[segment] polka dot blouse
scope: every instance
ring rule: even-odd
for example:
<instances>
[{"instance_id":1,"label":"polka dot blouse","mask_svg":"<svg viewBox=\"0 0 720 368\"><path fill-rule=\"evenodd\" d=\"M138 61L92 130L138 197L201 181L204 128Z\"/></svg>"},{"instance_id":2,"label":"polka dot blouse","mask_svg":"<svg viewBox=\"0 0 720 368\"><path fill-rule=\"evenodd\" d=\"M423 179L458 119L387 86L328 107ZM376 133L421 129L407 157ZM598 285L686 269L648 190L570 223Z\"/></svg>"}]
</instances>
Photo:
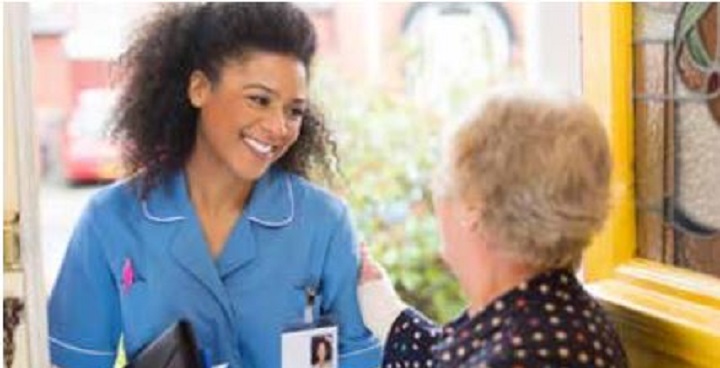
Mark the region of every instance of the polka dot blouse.
<instances>
[{"instance_id":1,"label":"polka dot blouse","mask_svg":"<svg viewBox=\"0 0 720 368\"><path fill-rule=\"evenodd\" d=\"M539 275L515 288L493 302L484 310L472 318L465 314L444 327L439 327L416 310L406 309L393 323L385 348L383 368L426 367L510 367L514 368L531 367L627 367L627 359L614 328L597 302L592 299L569 270L554 270Z\"/></svg>"}]
</instances>

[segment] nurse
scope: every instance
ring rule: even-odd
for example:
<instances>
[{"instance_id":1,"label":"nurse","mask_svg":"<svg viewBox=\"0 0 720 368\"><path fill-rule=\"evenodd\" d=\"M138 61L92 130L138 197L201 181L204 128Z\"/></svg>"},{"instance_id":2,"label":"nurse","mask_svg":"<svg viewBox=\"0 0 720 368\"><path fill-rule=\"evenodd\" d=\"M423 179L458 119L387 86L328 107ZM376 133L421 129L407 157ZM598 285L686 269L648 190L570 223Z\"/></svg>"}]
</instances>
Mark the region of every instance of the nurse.
<instances>
[{"instance_id":1,"label":"nurse","mask_svg":"<svg viewBox=\"0 0 720 368\"><path fill-rule=\"evenodd\" d=\"M308 180L309 174L331 174L335 147L323 119L310 107L308 92L309 67L316 48L316 34L306 14L291 4L210 3L165 5L139 29L120 61L124 80L114 132L124 144L130 177L99 192L90 202L75 229L49 302L50 343L52 364L63 368L112 367L121 335L129 360L178 318L190 320L213 365L250 368L280 367L282 329L303 318L308 291L317 293L312 314L333 319L339 326L340 367L376 367L382 350L362 321L356 299L358 260L355 235L345 204Z\"/></svg>"}]
</instances>

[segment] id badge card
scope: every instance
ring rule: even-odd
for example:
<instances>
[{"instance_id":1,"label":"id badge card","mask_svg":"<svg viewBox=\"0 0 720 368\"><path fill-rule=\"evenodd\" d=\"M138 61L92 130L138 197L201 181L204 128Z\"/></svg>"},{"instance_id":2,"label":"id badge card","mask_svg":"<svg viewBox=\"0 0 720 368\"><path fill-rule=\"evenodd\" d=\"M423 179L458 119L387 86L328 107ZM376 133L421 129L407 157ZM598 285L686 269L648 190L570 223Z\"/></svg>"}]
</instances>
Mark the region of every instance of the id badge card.
<instances>
[{"instance_id":1,"label":"id badge card","mask_svg":"<svg viewBox=\"0 0 720 368\"><path fill-rule=\"evenodd\" d=\"M323 317L313 320L314 292L309 291L305 293L307 300L304 319L284 328L281 336L282 368L338 368L338 326L329 318Z\"/></svg>"},{"instance_id":2,"label":"id badge card","mask_svg":"<svg viewBox=\"0 0 720 368\"><path fill-rule=\"evenodd\" d=\"M283 331L282 336L282 368L337 368L338 364L337 360L338 354L338 330L336 325L328 323L328 324L317 323L312 325L306 325L302 327L293 328L289 328Z\"/></svg>"}]
</instances>

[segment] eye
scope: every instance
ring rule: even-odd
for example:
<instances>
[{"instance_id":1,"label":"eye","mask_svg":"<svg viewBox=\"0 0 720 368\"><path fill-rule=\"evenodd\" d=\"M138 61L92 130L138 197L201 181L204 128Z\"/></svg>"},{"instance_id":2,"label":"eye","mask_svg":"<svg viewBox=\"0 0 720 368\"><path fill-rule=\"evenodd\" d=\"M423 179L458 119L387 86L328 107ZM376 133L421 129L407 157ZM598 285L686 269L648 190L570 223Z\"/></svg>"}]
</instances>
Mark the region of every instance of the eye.
<instances>
[{"instance_id":1,"label":"eye","mask_svg":"<svg viewBox=\"0 0 720 368\"><path fill-rule=\"evenodd\" d=\"M247 97L253 104L254 104L261 107L266 107L270 105L271 101L271 100L268 96L258 95L251 95Z\"/></svg>"},{"instance_id":2,"label":"eye","mask_svg":"<svg viewBox=\"0 0 720 368\"><path fill-rule=\"evenodd\" d=\"M292 119L300 119L305 115L306 111L306 109L301 107L292 107L289 112Z\"/></svg>"}]
</instances>

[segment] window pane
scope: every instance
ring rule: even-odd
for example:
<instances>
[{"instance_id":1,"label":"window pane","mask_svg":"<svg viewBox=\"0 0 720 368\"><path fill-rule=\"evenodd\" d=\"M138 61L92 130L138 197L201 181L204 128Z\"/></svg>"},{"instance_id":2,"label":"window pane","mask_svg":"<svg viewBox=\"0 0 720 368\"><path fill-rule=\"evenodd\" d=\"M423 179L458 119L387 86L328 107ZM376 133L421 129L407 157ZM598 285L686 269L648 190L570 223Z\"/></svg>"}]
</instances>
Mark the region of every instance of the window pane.
<instances>
[{"instance_id":1,"label":"window pane","mask_svg":"<svg viewBox=\"0 0 720 368\"><path fill-rule=\"evenodd\" d=\"M717 3L645 3L634 5L635 105L635 137L638 217L638 256L720 276L720 165L720 60L718 56L718 22Z\"/></svg>"}]
</instances>

